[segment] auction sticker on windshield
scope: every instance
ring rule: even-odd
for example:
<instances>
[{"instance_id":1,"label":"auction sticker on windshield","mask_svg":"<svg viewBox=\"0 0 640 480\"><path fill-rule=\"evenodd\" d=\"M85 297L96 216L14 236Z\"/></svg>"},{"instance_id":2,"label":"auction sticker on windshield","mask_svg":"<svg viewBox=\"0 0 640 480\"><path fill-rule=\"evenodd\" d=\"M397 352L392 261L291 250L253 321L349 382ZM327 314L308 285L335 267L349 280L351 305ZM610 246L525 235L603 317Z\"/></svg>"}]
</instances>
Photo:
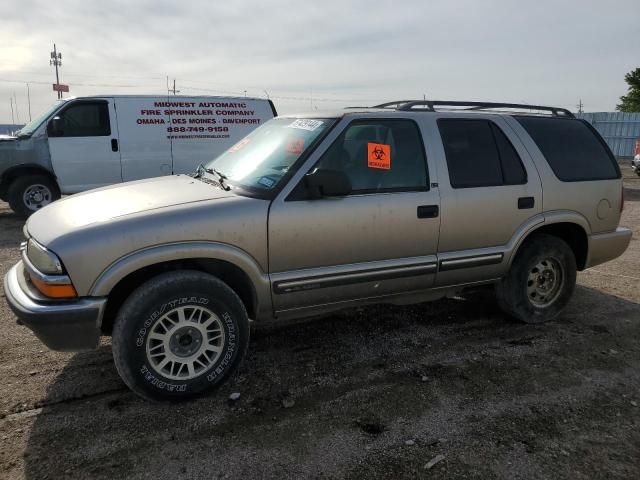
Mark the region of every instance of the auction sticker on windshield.
<instances>
[{"instance_id":1,"label":"auction sticker on windshield","mask_svg":"<svg viewBox=\"0 0 640 480\"><path fill-rule=\"evenodd\" d=\"M297 119L286 127L291 128L296 128L310 131L314 131L325 122L319 120L303 119Z\"/></svg>"}]
</instances>

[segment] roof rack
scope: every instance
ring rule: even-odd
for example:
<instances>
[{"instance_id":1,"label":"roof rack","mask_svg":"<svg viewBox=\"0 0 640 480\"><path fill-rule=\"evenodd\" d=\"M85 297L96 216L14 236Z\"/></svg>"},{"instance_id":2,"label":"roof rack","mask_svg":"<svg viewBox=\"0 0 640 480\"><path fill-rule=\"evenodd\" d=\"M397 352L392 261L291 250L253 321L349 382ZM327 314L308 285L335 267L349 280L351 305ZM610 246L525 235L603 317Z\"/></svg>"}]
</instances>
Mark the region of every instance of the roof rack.
<instances>
[{"instance_id":1,"label":"roof rack","mask_svg":"<svg viewBox=\"0 0 640 480\"><path fill-rule=\"evenodd\" d=\"M557 107L522 104L508 103L480 102L470 101L454 101L432 100L398 100L377 105L371 108L392 108L399 111L406 111L425 110L435 112L435 106L443 106L470 107L463 110L481 110L499 108L508 108L528 110L534 110L550 112L554 116L562 116L571 118L575 118L573 114L568 109ZM414 108L417 107L427 107L420 109Z\"/></svg>"}]
</instances>

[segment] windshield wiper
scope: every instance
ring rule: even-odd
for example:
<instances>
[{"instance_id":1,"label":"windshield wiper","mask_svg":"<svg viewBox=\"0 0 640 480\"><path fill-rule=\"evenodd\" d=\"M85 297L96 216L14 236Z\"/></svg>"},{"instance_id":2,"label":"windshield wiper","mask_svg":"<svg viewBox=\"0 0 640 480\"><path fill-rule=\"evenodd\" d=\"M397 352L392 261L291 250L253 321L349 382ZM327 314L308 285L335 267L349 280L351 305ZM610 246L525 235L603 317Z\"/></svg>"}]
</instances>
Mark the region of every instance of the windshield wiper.
<instances>
[{"instance_id":1,"label":"windshield wiper","mask_svg":"<svg viewBox=\"0 0 640 480\"><path fill-rule=\"evenodd\" d=\"M223 190L228 191L232 188L228 185L225 181L228 177L217 170L205 167L201 162L198 166L194 175L194 178L198 178L205 179L205 173L212 175L216 177L216 181L209 181L216 184L220 186Z\"/></svg>"}]
</instances>

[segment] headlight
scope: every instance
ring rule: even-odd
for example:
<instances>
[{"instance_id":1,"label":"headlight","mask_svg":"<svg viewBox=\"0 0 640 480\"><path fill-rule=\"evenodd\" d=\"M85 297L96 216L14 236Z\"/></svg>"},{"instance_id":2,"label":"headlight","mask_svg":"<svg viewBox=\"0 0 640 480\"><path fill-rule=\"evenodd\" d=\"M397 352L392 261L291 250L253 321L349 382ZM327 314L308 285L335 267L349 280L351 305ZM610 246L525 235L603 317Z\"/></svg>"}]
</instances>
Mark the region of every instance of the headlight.
<instances>
[{"instance_id":1,"label":"headlight","mask_svg":"<svg viewBox=\"0 0 640 480\"><path fill-rule=\"evenodd\" d=\"M27 244L27 255L33 266L43 273L49 275L62 274L63 270L61 262L56 255L37 243L32 239L30 239Z\"/></svg>"},{"instance_id":2,"label":"headlight","mask_svg":"<svg viewBox=\"0 0 640 480\"><path fill-rule=\"evenodd\" d=\"M26 252L23 251L23 258L27 264L26 269L32 284L44 295L51 298L66 299L76 297L77 293L70 279L65 273L60 260L56 255L32 239L26 243ZM21 250L25 248L23 243Z\"/></svg>"}]
</instances>

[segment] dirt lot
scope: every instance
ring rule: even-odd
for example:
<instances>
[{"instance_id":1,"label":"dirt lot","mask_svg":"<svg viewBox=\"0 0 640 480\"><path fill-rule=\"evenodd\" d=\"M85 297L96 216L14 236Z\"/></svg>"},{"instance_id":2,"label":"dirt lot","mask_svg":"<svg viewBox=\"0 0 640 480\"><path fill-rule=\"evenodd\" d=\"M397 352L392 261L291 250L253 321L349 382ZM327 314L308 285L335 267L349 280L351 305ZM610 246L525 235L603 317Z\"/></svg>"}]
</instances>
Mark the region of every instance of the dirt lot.
<instances>
[{"instance_id":1,"label":"dirt lot","mask_svg":"<svg viewBox=\"0 0 640 480\"><path fill-rule=\"evenodd\" d=\"M254 331L249 355L239 375L213 395L182 405L149 404L130 393L117 376L107 340L98 351L74 355L48 351L26 328L17 326L2 297L0 306L0 478L58 479L63 478L401 478L575 478L640 479L640 180L625 169L626 203L622 224L633 228L635 237L623 258L579 274L579 286L569 307L557 321L534 327L510 322L499 313L489 292L478 292L459 298L408 307L380 307L361 309L302 324ZM22 223L0 202L0 275L17 260ZM424 466L439 454L446 458L428 470ZM226 400L232 391L242 395L235 404Z\"/></svg>"}]
</instances>

